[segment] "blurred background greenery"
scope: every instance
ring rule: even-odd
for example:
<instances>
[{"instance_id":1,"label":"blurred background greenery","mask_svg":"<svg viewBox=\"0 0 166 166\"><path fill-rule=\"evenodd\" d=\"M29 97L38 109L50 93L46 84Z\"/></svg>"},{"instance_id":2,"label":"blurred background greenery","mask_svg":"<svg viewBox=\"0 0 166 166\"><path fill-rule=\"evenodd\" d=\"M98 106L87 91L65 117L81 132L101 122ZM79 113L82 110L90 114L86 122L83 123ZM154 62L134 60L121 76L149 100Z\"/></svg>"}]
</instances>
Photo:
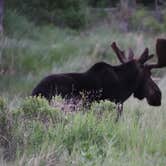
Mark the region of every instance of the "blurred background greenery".
<instances>
[{"instance_id":1,"label":"blurred background greenery","mask_svg":"<svg viewBox=\"0 0 166 166\"><path fill-rule=\"evenodd\" d=\"M49 105L44 99L38 98L24 98L30 95L33 88L43 77L51 73L72 72L81 72L86 70L93 64L102 60L114 65L119 64L109 45L115 40L126 51L130 46L138 57L141 54L145 47L149 47L151 53L155 53L155 47L156 39L160 37L166 37L166 4L164 0L86 0L77 0L6 0L3 6L0 0L0 7L0 23L3 27L0 36L0 146L0 165L47 165L51 164L68 165L122 165L141 166L139 165L165 166L166 160L166 129L165 127L166 109L164 98L166 94L165 82L165 77L166 69L157 70L152 73L160 79L159 85L163 92L162 108L154 108L147 106L146 102L140 102L131 98L126 105L124 116L117 125L113 122L116 114L113 104L107 101L96 103L85 113L85 110L75 114L64 114L59 108L55 108ZM155 57L152 61L156 61Z\"/></svg>"}]
</instances>

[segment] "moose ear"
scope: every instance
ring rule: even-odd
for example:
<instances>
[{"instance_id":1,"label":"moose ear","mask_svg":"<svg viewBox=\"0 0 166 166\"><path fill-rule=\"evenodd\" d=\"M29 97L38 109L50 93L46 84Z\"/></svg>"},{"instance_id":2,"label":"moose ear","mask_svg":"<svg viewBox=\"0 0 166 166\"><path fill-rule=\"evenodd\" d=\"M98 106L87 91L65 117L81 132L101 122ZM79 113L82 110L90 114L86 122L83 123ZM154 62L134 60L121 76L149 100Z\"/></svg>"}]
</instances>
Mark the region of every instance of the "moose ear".
<instances>
[{"instance_id":1,"label":"moose ear","mask_svg":"<svg viewBox=\"0 0 166 166\"><path fill-rule=\"evenodd\" d=\"M158 39L157 38L156 48L156 52L158 59L158 65L161 67L166 67L166 39L160 39L162 38Z\"/></svg>"}]
</instances>

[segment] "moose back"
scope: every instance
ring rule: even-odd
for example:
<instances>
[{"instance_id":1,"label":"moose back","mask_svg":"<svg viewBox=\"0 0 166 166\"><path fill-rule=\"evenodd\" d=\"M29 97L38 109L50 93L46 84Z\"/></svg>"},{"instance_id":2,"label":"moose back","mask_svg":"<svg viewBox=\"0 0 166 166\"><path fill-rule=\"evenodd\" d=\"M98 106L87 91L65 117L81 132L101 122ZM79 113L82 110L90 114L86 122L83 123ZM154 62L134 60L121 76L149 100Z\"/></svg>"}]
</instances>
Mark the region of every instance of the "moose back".
<instances>
[{"instance_id":1,"label":"moose back","mask_svg":"<svg viewBox=\"0 0 166 166\"><path fill-rule=\"evenodd\" d=\"M52 97L56 95L60 95L64 98L68 99L73 98L81 98L83 94L86 97L88 102L89 102L107 99L111 101L118 102L122 102L126 100L133 92L136 88L137 84L137 78L138 72L136 66L133 62L129 62L124 65L117 66L115 67L103 62L99 62L94 65L87 71L83 73L76 73L56 74L48 76L41 81L33 91L32 94L37 96L40 95L44 96L46 99L51 100Z\"/></svg>"}]
</instances>

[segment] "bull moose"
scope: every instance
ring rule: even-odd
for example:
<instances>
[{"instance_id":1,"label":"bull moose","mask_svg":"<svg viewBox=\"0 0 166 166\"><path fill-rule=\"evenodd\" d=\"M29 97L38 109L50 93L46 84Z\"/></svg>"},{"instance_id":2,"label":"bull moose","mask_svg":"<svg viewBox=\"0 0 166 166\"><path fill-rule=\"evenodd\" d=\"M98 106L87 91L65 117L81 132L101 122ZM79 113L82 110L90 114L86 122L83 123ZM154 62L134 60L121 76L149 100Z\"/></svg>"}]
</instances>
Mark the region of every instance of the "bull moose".
<instances>
[{"instance_id":1,"label":"bull moose","mask_svg":"<svg viewBox=\"0 0 166 166\"><path fill-rule=\"evenodd\" d=\"M130 49L128 58L126 57L124 51L120 50L114 41L111 46L113 50L116 54L121 64L116 66L113 66L107 63L103 62L99 62L95 64L85 72L79 73L72 73L56 74L50 75L44 78L34 89L31 96L36 96L40 95L44 97L50 101L53 96L60 95L66 99L81 99L83 93L86 97L86 101L89 103L106 99L116 103L118 107L118 113L117 120L122 113L123 107L123 102L127 99L132 95L140 100L144 99L145 97L149 105L156 106L161 106L161 101L162 95L160 90L156 83L152 80L151 75L151 70L155 68L161 68L166 66L166 39L158 39L156 45L156 52L158 60L158 63L154 64L145 63L155 55L149 55L149 51L147 47L138 59L134 58L134 52Z\"/></svg>"}]
</instances>

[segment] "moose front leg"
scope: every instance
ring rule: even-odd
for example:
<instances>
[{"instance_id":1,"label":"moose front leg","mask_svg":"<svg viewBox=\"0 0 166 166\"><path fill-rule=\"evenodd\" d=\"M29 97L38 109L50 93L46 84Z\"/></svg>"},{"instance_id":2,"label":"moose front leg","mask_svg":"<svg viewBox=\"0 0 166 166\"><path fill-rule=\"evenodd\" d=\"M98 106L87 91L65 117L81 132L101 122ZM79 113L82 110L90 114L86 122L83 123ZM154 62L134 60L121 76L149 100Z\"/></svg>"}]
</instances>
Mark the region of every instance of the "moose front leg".
<instances>
[{"instance_id":1,"label":"moose front leg","mask_svg":"<svg viewBox=\"0 0 166 166\"><path fill-rule=\"evenodd\" d=\"M123 103L117 103L116 105L116 109L117 113L116 122L120 119L119 118L121 115L123 111Z\"/></svg>"}]
</instances>

